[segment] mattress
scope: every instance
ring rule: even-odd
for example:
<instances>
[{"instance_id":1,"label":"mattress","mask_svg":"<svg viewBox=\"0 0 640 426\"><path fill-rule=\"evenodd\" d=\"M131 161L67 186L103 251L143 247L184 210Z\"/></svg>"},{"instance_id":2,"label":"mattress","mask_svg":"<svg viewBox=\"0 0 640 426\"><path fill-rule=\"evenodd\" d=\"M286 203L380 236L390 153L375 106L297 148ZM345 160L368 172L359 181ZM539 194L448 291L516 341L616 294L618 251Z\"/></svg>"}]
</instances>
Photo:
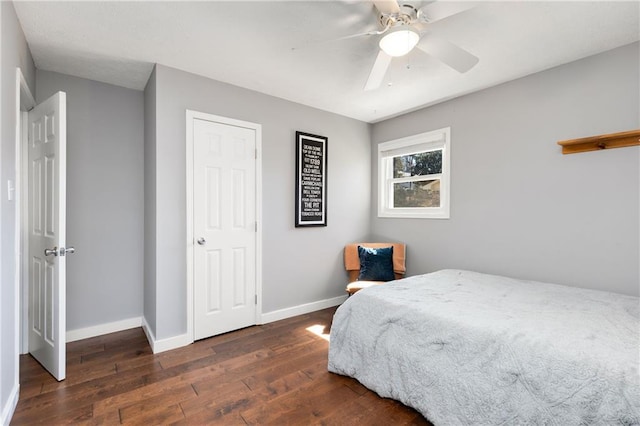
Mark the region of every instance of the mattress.
<instances>
[{"instance_id":1,"label":"mattress","mask_svg":"<svg viewBox=\"0 0 640 426\"><path fill-rule=\"evenodd\" d=\"M416 409L436 425L521 424L579 425L640 424L639 343L639 298L612 293L509 278L458 270L443 270L361 290L336 310L331 329L328 368L331 372L352 377L381 396L396 399Z\"/></svg>"}]
</instances>

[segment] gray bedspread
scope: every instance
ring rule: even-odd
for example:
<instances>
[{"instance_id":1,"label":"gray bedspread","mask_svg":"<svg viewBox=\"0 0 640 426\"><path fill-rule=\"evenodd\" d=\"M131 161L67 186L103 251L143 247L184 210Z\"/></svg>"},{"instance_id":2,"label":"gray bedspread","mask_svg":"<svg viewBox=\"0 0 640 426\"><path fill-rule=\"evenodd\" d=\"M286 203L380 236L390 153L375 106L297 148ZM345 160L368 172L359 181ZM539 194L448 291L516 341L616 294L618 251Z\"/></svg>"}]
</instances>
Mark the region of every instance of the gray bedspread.
<instances>
[{"instance_id":1,"label":"gray bedspread","mask_svg":"<svg viewBox=\"0 0 640 426\"><path fill-rule=\"evenodd\" d=\"M436 425L625 425L640 424L639 335L640 331L639 298L611 293L537 282L525 281L459 270L444 270L434 273L412 277L360 291L346 301L335 313L330 335L329 371L353 377L381 396L396 399L416 409Z\"/></svg>"}]
</instances>

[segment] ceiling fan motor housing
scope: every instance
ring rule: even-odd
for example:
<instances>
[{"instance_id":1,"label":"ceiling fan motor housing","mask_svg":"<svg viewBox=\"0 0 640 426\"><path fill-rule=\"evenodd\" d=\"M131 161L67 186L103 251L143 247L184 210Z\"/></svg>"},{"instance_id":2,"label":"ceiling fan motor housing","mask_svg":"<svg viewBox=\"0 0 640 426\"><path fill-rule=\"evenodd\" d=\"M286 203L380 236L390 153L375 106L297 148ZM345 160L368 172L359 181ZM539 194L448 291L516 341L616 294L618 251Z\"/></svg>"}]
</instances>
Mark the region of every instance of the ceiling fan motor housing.
<instances>
[{"instance_id":1,"label":"ceiling fan motor housing","mask_svg":"<svg viewBox=\"0 0 640 426\"><path fill-rule=\"evenodd\" d=\"M379 21L380 25L384 28L391 28L397 25L410 25L414 23L418 20L419 10L413 4L409 3L399 3L399 9L400 9L398 13L386 14L381 13L379 17Z\"/></svg>"}]
</instances>

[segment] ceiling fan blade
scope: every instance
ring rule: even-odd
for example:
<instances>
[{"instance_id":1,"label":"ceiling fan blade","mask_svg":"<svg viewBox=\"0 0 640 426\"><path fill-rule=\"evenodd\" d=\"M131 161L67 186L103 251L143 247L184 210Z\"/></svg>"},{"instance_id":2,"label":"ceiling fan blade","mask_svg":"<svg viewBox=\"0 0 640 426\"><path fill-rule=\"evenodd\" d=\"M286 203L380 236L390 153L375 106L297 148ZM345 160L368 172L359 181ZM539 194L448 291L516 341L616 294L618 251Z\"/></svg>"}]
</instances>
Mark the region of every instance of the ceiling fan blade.
<instances>
[{"instance_id":1,"label":"ceiling fan blade","mask_svg":"<svg viewBox=\"0 0 640 426\"><path fill-rule=\"evenodd\" d=\"M365 86L363 90L367 91L376 89L380 86L392 59L392 57L388 55L384 52L381 49L378 54Z\"/></svg>"},{"instance_id":2,"label":"ceiling fan blade","mask_svg":"<svg viewBox=\"0 0 640 426\"><path fill-rule=\"evenodd\" d=\"M400 8L396 0L372 0L376 7L381 13L386 15L391 14L398 13L400 12Z\"/></svg>"},{"instance_id":3,"label":"ceiling fan blade","mask_svg":"<svg viewBox=\"0 0 640 426\"><path fill-rule=\"evenodd\" d=\"M381 32L374 30L372 30L367 32L355 34L344 36L326 41L326 42L335 41L339 41L354 38L366 36L378 35Z\"/></svg>"},{"instance_id":4,"label":"ceiling fan blade","mask_svg":"<svg viewBox=\"0 0 640 426\"><path fill-rule=\"evenodd\" d=\"M439 1L434 1L420 9L421 14L428 23L432 23L449 17L465 11L475 7L476 5L471 3Z\"/></svg>"},{"instance_id":5,"label":"ceiling fan blade","mask_svg":"<svg viewBox=\"0 0 640 426\"><path fill-rule=\"evenodd\" d=\"M446 40L436 37L430 33L423 36L417 47L424 52L438 59L447 65L461 73L465 73L475 66L480 61L477 57L456 45Z\"/></svg>"},{"instance_id":6,"label":"ceiling fan blade","mask_svg":"<svg viewBox=\"0 0 640 426\"><path fill-rule=\"evenodd\" d=\"M382 32L374 30L366 32L357 34L353 34L336 38L318 41L312 42L307 43L303 45L291 48L292 51L300 50L304 48L308 47L312 45L322 45L333 42L340 41L367 36L378 35Z\"/></svg>"}]
</instances>

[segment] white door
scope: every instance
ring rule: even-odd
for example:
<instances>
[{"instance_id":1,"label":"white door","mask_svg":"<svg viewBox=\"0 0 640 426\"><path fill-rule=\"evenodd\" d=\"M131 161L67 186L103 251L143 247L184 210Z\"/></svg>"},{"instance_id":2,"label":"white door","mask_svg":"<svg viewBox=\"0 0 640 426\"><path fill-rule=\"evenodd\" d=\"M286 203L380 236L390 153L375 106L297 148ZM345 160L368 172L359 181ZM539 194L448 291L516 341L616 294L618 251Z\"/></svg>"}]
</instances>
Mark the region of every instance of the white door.
<instances>
[{"instance_id":1,"label":"white door","mask_svg":"<svg viewBox=\"0 0 640 426\"><path fill-rule=\"evenodd\" d=\"M37 106L28 113L28 200L29 288L29 352L58 380L65 379L66 285L66 251L72 252L73 248L65 249L66 191L66 93L59 92Z\"/></svg>"},{"instance_id":2,"label":"white door","mask_svg":"<svg viewBox=\"0 0 640 426\"><path fill-rule=\"evenodd\" d=\"M193 119L193 179L194 285L194 339L200 339L256 324L256 131L252 129L200 119Z\"/></svg>"}]
</instances>

